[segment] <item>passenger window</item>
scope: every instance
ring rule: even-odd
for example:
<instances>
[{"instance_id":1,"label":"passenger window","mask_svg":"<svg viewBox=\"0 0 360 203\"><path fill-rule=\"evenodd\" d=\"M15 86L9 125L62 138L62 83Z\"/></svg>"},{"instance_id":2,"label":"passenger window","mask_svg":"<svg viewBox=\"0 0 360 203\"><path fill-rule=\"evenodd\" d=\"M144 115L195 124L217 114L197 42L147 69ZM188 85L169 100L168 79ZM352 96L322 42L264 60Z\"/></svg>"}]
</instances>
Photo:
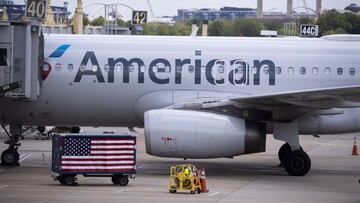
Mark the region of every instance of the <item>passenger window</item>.
<instances>
[{"instance_id":1,"label":"passenger window","mask_svg":"<svg viewBox=\"0 0 360 203\"><path fill-rule=\"evenodd\" d=\"M95 72L98 70L98 66L94 65L92 67L92 71Z\"/></svg>"},{"instance_id":2,"label":"passenger window","mask_svg":"<svg viewBox=\"0 0 360 203\"><path fill-rule=\"evenodd\" d=\"M356 70L355 72L355 68L350 68L349 70L349 74L353 76L354 74L355 76Z\"/></svg>"},{"instance_id":3,"label":"passenger window","mask_svg":"<svg viewBox=\"0 0 360 203\"><path fill-rule=\"evenodd\" d=\"M190 65L192 66L189 66L189 73L194 73L195 69L194 66Z\"/></svg>"},{"instance_id":4,"label":"passenger window","mask_svg":"<svg viewBox=\"0 0 360 203\"><path fill-rule=\"evenodd\" d=\"M179 73L183 72L182 71L182 67L181 66L177 66L176 68L176 72Z\"/></svg>"},{"instance_id":5,"label":"passenger window","mask_svg":"<svg viewBox=\"0 0 360 203\"><path fill-rule=\"evenodd\" d=\"M104 66L104 70L105 72L109 72L110 68L108 64L105 64Z\"/></svg>"},{"instance_id":6,"label":"passenger window","mask_svg":"<svg viewBox=\"0 0 360 203\"><path fill-rule=\"evenodd\" d=\"M317 75L319 71L317 67L313 67L312 72L314 75Z\"/></svg>"},{"instance_id":7,"label":"passenger window","mask_svg":"<svg viewBox=\"0 0 360 203\"><path fill-rule=\"evenodd\" d=\"M277 74L281 74L282 72L282 71L281 67L276 67L276 72Z\"/></svg>"},{"instance_id":8,"label":"passenger window","mask_svg":"<svg viewBox=\"0 0 360 203\"><path fill-rule=\"evenodd\" d=\"M206 66L201 66L201 71L202 73L206 73Z\"/></svg>"},{"instance_id":9,"label":"passenger window","mask_svg":"<svg viewBox=\"0 0 360 203\"><path fill-rule=\"evenodd\" d=\"M305 67L301 67L300 70L300 74L304 75L305 73L306 75L306 68Z\"/></svg>"},{"instance_id":10,"label":"passenger window","mask_svg":"<svg viewBox=\"0 0 360 203\"><path fill-rule=\"evenodd\" d=\"M165 68L165 72L168 73L172 72L171 71L171 67L170 66L166 66Z\"/></svg>"},{"instance_id":11,"label":"passenger window","mask_svg":"<svg viewBox=\"0 0 360 203\"><path fill-rule=\"evenodd\" d=\"M129 72L134 72L135 68L133 65L131 65L127 68L129 68Z\"/></svg>"},{"instance_id":12,"label":"passenger window","mask_svg":"<svg viewBox=\"0 0 360 203\"><path fill-rule=\"evenodd\" d=\"M264 74L268 74L269 72L269 67L265 66L267 67L264 67Z\"/></svg>"},{"instance_id":13,"label":"passenger window","mask_svg":"<svg viewBox=\"0 0 360 203\"><path fill-rule=\"evenodd\" d=\"M140 72L144 73L145 71L146 73L146 66L141 66L140 68Z\"/></svg>"},{"instance_id":14,"label":"passenger window","mask_svg":"<svg viewBox=\"0 0 360 203\"><path fill-rule=\"evenodd\" d=\"M57 71L61 71L62 66L60 65L62 64L58 63L55 65L55 70Z\"/></svg>"},{"instance_id":15,"label":"passenger window","mask_svg":"<svg viewBox=\"0 0 360 203\"><path fill-rule=\"evenodd\" d=\"M73 71L74 69L74 65L72 64L68 64L68 71Z\"/></svg>"},{"instance_id":16,"label":"passenger window","mask_svg":"<svg viewBox=\"0 0 360 203\"><path fill-rule=\"evenodd\" d=\"M327 66L324 70L324 71L326 75L330 75L331 73L331 69L328 67Z\"/></svg>"},{"instance_id":17,"label":"passenger window","mask_svg":"<svg viewBox=\"0 0 360 203\"><path fill-rule=\"evenodd\" d=\"M86 67L83 65L80 66L80 71L82 71L82 72L86 70Z\"/></svg>"},{"instance_id":18,"label":"passenger window","mask_svg":"<svg viewBox=\"0 0 360 203\"><path fill-rule=\"evenodd\" d=\"M288 74L292 75L294 72L294 68L293 67L289 67L288 70Z\"/></svg>"},{"instance_id":19,"label":"passenger window","mask_svg":"<svg viewBox=\"0 0 360 203\"><path fill-rule=\"evenodd\" d=\"M218 68L218 73L223 74L225 72L225 68L224 65L219 65Z\"/></svg>"},{"instance_id":20,"label":"passenger window","mask_svg":"<svg viewBox=\"0 0 360 203\"><path fill-rule=\"evenodd\" d=\"M123 69L123 68L122 64L117 64L116 66L116 70L117 72L121 72Z\"/></svg>"},{"instance_id":21,"label":"passenger window","mask_svg":"<svg viewBox=\"0 0 360 203\"><path fill-rule=\"evenodd\" d=\"M252 67L252 73L255 74L257 73L257 68L256 67Z\"/></svg>"},{"instance_id":22,"label":"passenger window","mask_svg":"<svg viewBox=\"0 0 360 203\"><path fill-rule=\"evenodd\" d=\"M340 75L344 74L343 73L343 68L338 68L337 70L337 74Z\"/></svg>"}]
</instances>

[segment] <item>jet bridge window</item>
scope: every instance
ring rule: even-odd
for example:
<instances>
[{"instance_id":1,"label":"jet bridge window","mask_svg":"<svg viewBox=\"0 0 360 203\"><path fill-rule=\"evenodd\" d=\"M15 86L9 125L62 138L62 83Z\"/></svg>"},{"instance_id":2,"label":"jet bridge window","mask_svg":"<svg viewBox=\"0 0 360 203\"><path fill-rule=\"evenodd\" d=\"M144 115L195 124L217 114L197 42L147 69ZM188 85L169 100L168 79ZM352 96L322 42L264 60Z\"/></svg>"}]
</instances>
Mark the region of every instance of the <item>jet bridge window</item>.
<instances>
[{"instance_id":1,"label":"jet bridge window","mask_svg":"<svg viewBox=\"0 0 360 203\"><path fill-rule=\"evenodd\" d=\"M343 68L338 68L337 70L337 74L340 75L344 74L343 73Z\"/></svg>"},{"instance_id":2,"label":"jet bridge window","mask_svg":"<svg viewBox=\"0 0 360 203\"><path fill-rule=\"evenodd\" d=\"M2 49L4 48L0 49L0 66L7 66L7 49Z\"/></svg>"},{"instance_id":3,"label":"jet bridge window","mask_svg":"<svg viewBox=\"0 0 360 203\"><path fill-rule=\"evenodd\" d=\"M300 74L304 75L305 73L306 75L306 68L305 67L301 67L300 70Z\"/></svg>"},{"instance_id":4,"label":"jet bridge window","mask_svg":"<svg viewBox=\"0 0 360 203\"><path fill-rule=\"evenodd\" d=\"M355 68L351 68L349 69L349 73L351 76L355 75L356 71Z\"/></svg>"}]
</instances>

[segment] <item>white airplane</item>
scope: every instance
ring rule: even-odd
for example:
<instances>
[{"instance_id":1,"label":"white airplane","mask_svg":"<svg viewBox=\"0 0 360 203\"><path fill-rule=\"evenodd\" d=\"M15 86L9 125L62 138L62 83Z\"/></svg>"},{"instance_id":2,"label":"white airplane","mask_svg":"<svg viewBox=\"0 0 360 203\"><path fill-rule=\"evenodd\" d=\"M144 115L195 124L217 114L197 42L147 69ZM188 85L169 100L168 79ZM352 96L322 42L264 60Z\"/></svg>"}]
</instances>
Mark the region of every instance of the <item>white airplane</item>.
<instances>
[{"instance_id":1,"label":"white airplane","mask_svg":"<svg viewBox=\"0 0 360 203\"><path fill-rule=\"evenodd\" d=\"M2 125L10 125L10 147L2 153L2 164L14 164L18 162L17 143L21 125L57 126L112 126L145 127L146 152L153 156L197 159L206 158L234 157L240 155L265 151L266 133L272 133L274 138L285 142L278 154L282 165L290 175L301 176L307 174L311 167L310 158L302 149L299 143L299 134L308 134L312 135L360 132L360 35L334 35L315 39L293 38L248 38L190 37L128 36L58 35L45 36L45 63L42 70L43 81L37 101L12 100L4 98L0 99L0 121Z\"/></svg>"}]
</instances>

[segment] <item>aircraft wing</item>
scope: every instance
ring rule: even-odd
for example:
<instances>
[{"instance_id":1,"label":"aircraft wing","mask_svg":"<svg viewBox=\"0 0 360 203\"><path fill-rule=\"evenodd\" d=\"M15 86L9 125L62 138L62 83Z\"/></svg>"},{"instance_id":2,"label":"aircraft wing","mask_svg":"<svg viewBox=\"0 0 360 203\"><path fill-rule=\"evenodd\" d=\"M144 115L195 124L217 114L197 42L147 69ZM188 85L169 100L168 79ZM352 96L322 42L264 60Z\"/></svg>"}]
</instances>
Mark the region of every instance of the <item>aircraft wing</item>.
<instances>
[{"instance_id":1,"label":"aircraft wing","mask_svg":"<svg viewBox=\"0 0 360 203\"><path fill-rule=\"evenodd\" d=\"M330 109L337 108L349 108L360 107L360 85L358 86L347 86L331 88L313 89L287 92L263 94L257 95L241 95L229 98L222 98L207 100L200 100L173 105L169 108L178 109L193 109L205 111L211 111L235 115L243 115L245 109L248 114L257 115L253 120L269 120L269 119L282 121L295 119L307 113L313 113L321 115L338 114L343 113Z\"/></svg>"}]
</instances>

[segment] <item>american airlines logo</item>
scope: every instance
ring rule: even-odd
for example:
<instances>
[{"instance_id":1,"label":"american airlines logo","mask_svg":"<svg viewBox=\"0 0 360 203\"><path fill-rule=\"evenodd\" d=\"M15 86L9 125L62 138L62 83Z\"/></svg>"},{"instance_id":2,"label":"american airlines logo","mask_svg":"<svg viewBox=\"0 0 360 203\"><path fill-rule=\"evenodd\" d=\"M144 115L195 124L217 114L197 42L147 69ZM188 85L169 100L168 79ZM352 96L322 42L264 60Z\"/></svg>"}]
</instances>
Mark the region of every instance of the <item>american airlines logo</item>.
<instances>
[{"instance_id":1,"label":"american airlines logo","mask_svg":"<svg viewBox=\"0 0 360 203\"><path fill-rule=\"evenodd\" d=\"M120 64L122 73L122 83L130 83L130 74L137 74L137 83L145 83L145 77L147 74L151 81L157 84L170 84L170 74L174 74L174 84L182 84L186 67L188 70L188 74L192 74L194 79L194 84L201 84L203 76L205 76L207 82L213 85L224 85L228 83L235 85L250 85L250 74L253 78L252 79L253 85L260 85L260 70L265 68L269 79L268 84L272 86L275 85L275 65L273 61L269 60L254 60L252 66L252 75L250 72L249 64L243 60L237 59L230 60L228 65L224 60L212 59L204 63L203 59L175 58L172 62L164 58L156 58L152 60L147 64L140 58L133 58L127 59L122 57L116 58L108 58L105 67L107 67L105 73L101 70L98 60L94 51L87 51L82 60L74 80L75 83L79 83L85 77L96 77L98 83L114 83L116 79L115 76L115 70ZM52 54L56 57L60 57L70 46L62 45ZM195 56L199 58L199 53L196 52ZM85 67L92 67L90 70ZM174 71L166 71L166 69L172 70ZM138 71L134 71L135 67ZM148 67L147 71L144 70Z\"/></svg>"}]
</instances>

